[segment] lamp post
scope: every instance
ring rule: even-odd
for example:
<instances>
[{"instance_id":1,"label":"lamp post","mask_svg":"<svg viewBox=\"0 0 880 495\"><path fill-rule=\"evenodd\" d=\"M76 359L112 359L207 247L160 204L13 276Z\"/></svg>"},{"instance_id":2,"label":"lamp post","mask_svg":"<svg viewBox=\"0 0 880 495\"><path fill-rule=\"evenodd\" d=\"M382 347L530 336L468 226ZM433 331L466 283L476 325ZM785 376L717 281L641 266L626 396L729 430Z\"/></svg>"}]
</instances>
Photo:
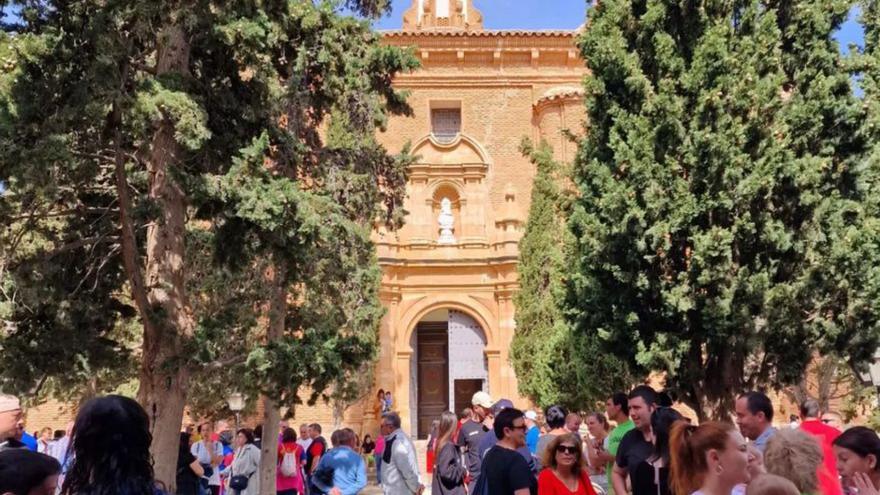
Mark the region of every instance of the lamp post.
<instances>
[{"instance_id":1,"label":"lamp post","mask_svg":"<svg viewBox=\"0 0 880 495\"><path fill-rule=\"evenodd\" d=\"M235 392L229 395L227 399L228 404L229 408L235 415L235 428L236 434L239 430L240 416L240 412L245 408L245 402L244 397L241 393Z\"/></svg>"}]
</instances>

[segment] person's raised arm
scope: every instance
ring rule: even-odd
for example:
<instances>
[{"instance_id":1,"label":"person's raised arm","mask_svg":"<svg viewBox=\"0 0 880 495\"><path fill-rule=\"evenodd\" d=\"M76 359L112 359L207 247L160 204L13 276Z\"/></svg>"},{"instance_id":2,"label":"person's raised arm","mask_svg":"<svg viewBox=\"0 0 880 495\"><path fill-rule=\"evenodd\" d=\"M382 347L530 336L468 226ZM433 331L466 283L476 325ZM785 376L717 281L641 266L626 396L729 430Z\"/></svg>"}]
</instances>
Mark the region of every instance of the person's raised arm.
<instances>
[{"instance_id":1,"label":"person's raised arm","mask_svg":"<svg viewBox=\"0 0 880 495\"><path fill-rule=\"evenodd\" d=\"M222 462L223 456L223 448L221 442L213 442L214 450L212 457L211 455L211 460L210 464L215 468Z\"/></svg>"}]
</instances>

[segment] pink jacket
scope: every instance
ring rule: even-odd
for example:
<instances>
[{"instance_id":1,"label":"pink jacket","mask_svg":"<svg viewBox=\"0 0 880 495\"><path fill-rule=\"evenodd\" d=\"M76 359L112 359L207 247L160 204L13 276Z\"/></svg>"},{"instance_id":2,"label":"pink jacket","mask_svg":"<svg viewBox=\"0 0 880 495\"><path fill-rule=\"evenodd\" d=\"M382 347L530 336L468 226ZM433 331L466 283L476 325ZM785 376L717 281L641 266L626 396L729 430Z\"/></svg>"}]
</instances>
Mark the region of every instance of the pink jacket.
<instances>
[{"instance_id":1,"label":"pink jacket","mask_svg":"<svg viewBox=\"0 0 880 495\"><path fill-rule=\"evenodd\" d=\"M304 489L301 461L303 452L301 447L294 442L280 443L278 449L278 467L276 475L276 491L295 490L299 493L303 493ZM294 453L299 467L297 470L298 474L294 476L288 477L283 476L280 469L285 453Z\"/></svg>"}]
</instances>

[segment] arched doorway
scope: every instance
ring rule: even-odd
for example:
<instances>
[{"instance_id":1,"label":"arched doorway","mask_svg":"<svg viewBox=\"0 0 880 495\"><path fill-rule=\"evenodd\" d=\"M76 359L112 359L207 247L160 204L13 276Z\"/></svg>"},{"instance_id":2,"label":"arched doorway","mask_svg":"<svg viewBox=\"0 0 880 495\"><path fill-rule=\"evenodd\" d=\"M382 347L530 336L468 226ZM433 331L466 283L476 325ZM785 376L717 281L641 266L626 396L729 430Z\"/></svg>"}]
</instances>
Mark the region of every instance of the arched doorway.
<instances>
[{"instance_id":1,"label":"arched doorway","mask_svg":"<svg viewBox=\"0 0 880 495\"><path fill-rule=\"evenodd\" d=\"M430 432L432 422L445 410L451 410L457 413L469 406L472 395L479 390L488 390L488 366L485 353L486 339L484 331L474 319L461 311L446 309L440 309L431 312L421 319L412 334L411 343L413 354L410 371L410 413L412 431L420 438L426 438Z\"/></svg>"}]
</instances>

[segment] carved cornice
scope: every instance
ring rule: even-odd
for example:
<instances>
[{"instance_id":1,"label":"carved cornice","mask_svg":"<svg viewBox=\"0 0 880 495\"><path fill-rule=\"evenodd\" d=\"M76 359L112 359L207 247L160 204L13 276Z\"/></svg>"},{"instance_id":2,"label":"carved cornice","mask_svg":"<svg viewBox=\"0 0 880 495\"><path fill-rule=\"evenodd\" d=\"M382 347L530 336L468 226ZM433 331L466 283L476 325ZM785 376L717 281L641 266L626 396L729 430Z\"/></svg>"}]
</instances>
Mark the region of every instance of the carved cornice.
<instances>
[{"instance_id":1,"label":"carved cornice","mask_svg":"<svg viewBox=\"0 0 880 495\"><path fill-rule=\"evenodd\" d=\"M507 38L511 39L522 38L552 38L569 39L571 44L579 34L578 30L551 30L495 30L461 31L399 30L381 30L380 33L384 38L435 38L442 39L455 38L478 39L486 39Z\"/></svg>"},{"instance_id":2,"label":"carved cornice","mask_svg":"<svg viewBox=\"0 0 880 495\"><path fill-rule=\"evenodd\" d=\"M569 70L584 66L575 42L577 34L575 31L476 31L472 32L398 31L385 31L382 39L385 44L403 47L413 47L422 64L422 69L441 68L493 68L497 69L528 68L538 69L561 68Z\"/></svg>"},{"instance_id":3,"label":"carved cornice","mask_svg":"<svg viewBox=\"0 0 880 495\"><path fill-rule=\"evenodd\" d=\"M494 267L508 265L517 265L519 261L518 255L511 255L509 256L493 256L466 258L443 259L421 258L393 257L379 257L378 261L381 266L418 267L425 267L429 266L434 267L493 266Z\"/></svg>"}]
</instances>

